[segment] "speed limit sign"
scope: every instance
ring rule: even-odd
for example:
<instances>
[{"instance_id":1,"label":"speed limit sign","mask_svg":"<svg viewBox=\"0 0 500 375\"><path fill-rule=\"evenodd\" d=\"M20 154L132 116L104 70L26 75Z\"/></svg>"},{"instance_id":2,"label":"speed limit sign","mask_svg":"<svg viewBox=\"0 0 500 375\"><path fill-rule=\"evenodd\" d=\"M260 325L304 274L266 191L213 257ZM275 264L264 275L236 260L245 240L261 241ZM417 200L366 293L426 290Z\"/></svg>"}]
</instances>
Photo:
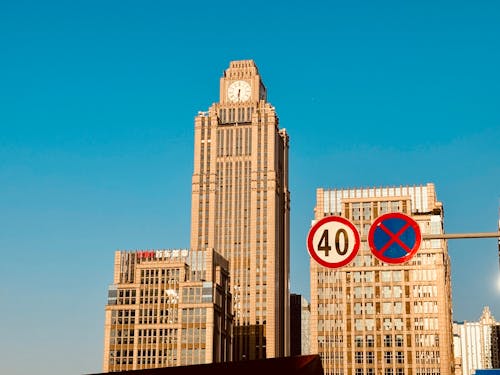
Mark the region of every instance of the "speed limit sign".
<instances>
[{"instance_id":1,"label":"speed limit sign","mask_svg":"<svg viewBox=\"0 0 500 375\"><path fill-rule=\"evenodd\" d=\"M336 216L328 216L316 222L309 232L307 239L307 245L310 255L320 264L329 268L338 268L348 264L355 258L360 246L360 237L356 228L351 222L344 218Z\"/></svg>"}]
</instances>

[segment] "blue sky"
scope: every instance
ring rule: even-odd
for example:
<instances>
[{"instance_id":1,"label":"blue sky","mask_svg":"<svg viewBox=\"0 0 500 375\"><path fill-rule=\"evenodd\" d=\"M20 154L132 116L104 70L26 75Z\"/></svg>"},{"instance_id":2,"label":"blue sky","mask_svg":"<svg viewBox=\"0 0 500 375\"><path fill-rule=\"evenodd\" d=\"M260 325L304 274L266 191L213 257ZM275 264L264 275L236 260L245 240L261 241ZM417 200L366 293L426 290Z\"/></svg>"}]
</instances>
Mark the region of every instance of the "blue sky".
<instances>
[{"instance_id":1,"label":"blue sky","mask_svg":"<svg viewBox=\"0 0 500 375\"><path fill-rule=\"evenodd\" d=\"M439 200L444 204L446 233L496 231L500 191L500 4L496 1L260 1L182 2L146 1L0 2L0 249L3 260L0 265L0 353L0 374L84 374L101 372L104 310L107 287L112 282L113 254L116 249L188 248L194 116L218 100L219 78L231 60L254 59L268 90L268 96L290 136L291 244L291 291L309 296L309 258L305 245L318 187L357 187L435 183ZM496 318L500 320L499 265L495 239L449 241L452 264L453 310L455 320L478 320L484 305L489 305Z\"/></svg>"}]
</instances>

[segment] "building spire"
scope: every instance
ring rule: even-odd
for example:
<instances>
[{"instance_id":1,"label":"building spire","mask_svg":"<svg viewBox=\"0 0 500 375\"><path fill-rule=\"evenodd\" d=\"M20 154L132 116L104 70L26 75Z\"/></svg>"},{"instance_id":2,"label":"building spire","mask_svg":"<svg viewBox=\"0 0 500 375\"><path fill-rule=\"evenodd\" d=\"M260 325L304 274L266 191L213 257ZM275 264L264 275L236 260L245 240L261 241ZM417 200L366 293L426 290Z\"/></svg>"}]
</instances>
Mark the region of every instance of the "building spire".
<instances>
[{"instance_id":1,"label":"building spire","mask_svg":"<svg viewBox=\"0 0 500 375\"><path fill-rule=\"evenodd\" d=\"M496 324L496 321L490 310L489 306L485 306L483 309L483 311L480 320L483 324L487 324L490 325Z\"/></svg>"}]
</instances>

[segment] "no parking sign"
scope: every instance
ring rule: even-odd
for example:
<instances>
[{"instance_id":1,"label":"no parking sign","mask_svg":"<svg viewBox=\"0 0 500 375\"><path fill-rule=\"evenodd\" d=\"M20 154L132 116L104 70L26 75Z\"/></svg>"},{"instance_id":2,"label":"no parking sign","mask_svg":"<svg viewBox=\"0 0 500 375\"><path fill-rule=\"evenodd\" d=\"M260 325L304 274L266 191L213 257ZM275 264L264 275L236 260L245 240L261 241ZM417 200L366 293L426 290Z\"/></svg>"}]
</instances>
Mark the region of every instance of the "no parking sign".
<instances>
[{"instance_id":1,"label":"no parking sign","mask_svg":"<svg viewBox=\"0 0 500 375\"><path fill-rule=\"evenodd\" d=\"M388 213L377 218L373 223L370 228L368 236L368 242L373 255L385 262L393 264L400 264L406 262L412 258L419 248L421 241L421 233L417 222L410 217L401 213Z\"/></svg>"}]
</instances>

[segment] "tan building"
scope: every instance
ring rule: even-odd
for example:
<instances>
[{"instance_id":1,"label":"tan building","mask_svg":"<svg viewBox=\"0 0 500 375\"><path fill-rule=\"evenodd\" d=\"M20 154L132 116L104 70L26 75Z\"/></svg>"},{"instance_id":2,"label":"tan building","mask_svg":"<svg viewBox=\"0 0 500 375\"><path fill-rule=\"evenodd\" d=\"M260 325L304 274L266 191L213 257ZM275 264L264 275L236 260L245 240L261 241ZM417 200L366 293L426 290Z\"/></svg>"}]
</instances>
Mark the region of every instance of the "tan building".
<instances>
[{"instance_id":1,"label":"tan building","mask_svg":"<svg viewBox=\"0 0 500 375\"><path fill-rule=\"evenodd\" d=\"M207 112L199 112L195 119L194 168L192 183L191 249L211 247L221 253L229 262L235 319L233 360L269 358L283 356L289 354L289 211L288 170L288 136L285 129L279 129L275 108L267 100L266 89L253 60L232 61L220 80L220 101L212 105Z\"/></svg>"},{"instance_id":2,"label":"tan building","mask_svg":"<svg viewBox=\"0 0 500 375\"><path fill-rule=\"evenodd\" d=\"M401 265L383 263L372 255L366 239L372 222L380 215L391 212L402 212L416 220L423 234L443 234L443 206L437 201L434 184L421 186L345 189L341 190L317 189L315 220L331 215L343 216L355 225L361 237L361 245L358 253L351 263L341 268L332 269L323 267L311 258L311 352L320 354L326 375L446 375L454 373L451 303L450 265L446 240L423 240L418 251L412 259Z\"/></svg>"},{"instance_id":3,"label":"tan building","mask_svg":"<svg viewBox=\"0 0 500 375\"><path fill-rule=\"evenodd\" d=\"M108 302L105 309L105 330L103 371L108 372L220 362L231 360L231 337L232 323L231 298L229 287L228 262L219 254L212 250L195 251L181 250L159 250L157 251L119 251L115 252L114 273L114 280L108 291Z\"/></svg>"}]
</instances>

